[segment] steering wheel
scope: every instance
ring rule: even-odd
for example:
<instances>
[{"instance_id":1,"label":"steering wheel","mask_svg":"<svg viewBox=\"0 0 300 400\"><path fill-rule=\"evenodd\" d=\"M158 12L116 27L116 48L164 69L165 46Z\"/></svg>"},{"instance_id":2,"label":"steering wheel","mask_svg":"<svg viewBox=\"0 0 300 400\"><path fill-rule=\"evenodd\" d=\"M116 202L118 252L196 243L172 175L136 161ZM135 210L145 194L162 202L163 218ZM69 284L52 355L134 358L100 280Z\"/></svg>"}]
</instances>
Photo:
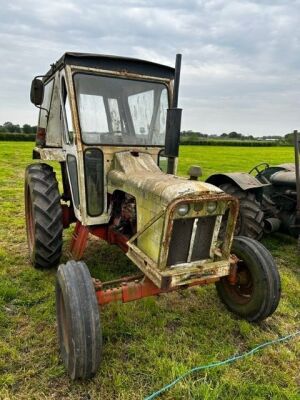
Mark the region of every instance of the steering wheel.
<instances>
[{"instance_id":1,"label":"steering wheel","mask_svg":"<svg viewBox=\"0 0 300 400\"><path fill-rule=\"evenodd\" d=\"M259 174L265 170L265 169L269 168L269 164L264 162L262 163L261 163L252 168L249 172L249 174L252 174L254 170L255 172L256 170L257 174ZM263 168L258 168L260 167L265 167Z\"/></svg>"}]
</instances>

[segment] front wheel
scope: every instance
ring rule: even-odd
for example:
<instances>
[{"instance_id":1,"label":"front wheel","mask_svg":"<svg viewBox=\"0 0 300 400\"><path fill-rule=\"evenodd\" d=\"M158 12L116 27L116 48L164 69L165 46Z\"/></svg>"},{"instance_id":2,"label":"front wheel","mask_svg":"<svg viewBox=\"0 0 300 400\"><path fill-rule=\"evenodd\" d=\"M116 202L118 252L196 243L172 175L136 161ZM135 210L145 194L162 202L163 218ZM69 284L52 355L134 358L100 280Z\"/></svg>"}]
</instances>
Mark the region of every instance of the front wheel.
<instances>
[{"instance_id":1,"label":"front wheel","mask_svg":"<svg viewBox=\"0 0 300 400\"><path fill-rule=\"evenodd\" d=\"M60 265L57 272L56 291L56 303L58 335L61 357L64 363L70 378L74 380L78 378L87 379L92 377L97 371L101 360L102 338L98 305L94 287L91 276L87 267L84 262L69 261L65 264Z\"/></svg>"},{"instance_id":2,"label":"front wheel","mask_svg":"<svg viewBox=\"0 0 300 400\"><path fill-rule=\"evenodd\" d=\"M255 322L263 320L272 314L276 309L280 300L281 288L280 277L276 265L272 256L266 248L260 243L247 237L240 236L234 238L232 248L232 253L238 257L236 283L232 284L229 282L228 277L224 277L216 283L216 288L220 298L230 311L243 318L251 322Z\"/></svg>"}]
</instances>

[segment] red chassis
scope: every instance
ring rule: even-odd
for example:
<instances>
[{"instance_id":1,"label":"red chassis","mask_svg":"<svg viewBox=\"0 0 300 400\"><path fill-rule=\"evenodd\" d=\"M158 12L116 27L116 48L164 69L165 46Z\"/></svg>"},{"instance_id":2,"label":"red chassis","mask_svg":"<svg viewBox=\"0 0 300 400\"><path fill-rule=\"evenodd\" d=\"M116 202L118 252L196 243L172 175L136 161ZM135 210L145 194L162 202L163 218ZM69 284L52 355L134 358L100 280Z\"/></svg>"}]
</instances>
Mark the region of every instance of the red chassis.
<instances>
[{"instance_id":1,"label":"red chassis","mask_svg":"<svg viewBox=\"0 0 300 400\"><path fill-rule=\"evenodd\" d=\"M137 300L142 298L160 294L193 286L200 286L216 282L220 278L208 278L196 281L191 284L183 286L175 287L165 290L159 288L148 278L144 274L134 276L124 277L120 279L112 281L102 282L96 279L93 279L99 306L116 301L127 302ZM104 240L111 244L116 244L126 253L128 249L127 243L128 238L114 230L113 228L107 225L91 226L92 227L84 226L77 220L71 243L70 250L74 259L77 260L81 259L87 245L89 233ZM236 269L237 259L231 256L231 271L228 278L231 285L236 284Z\"/></svg>"}]
</instances>

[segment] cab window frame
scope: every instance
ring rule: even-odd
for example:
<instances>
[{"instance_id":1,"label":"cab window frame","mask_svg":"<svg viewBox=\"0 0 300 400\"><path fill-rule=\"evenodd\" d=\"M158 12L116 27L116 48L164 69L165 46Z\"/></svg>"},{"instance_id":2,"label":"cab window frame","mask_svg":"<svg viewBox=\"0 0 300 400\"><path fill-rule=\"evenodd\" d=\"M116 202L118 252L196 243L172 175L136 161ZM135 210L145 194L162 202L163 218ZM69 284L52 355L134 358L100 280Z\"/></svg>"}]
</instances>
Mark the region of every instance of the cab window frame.
<instances>
[{"instance_id":1,"label":"cab window frame","mask_svg":"<svg viewBox=\"0 0 300 400\"><path fill-rule=\"evenodd\" d=\"M105 77L119 79L130 80L139 82L154 83L163 85L165 88L167 93L167 97L168 107L170 107L171 95L169 88L166 81L162 81L154 79L140 79L132 77L126 77L113 74L109 74L93 72L94 73L83 71L76 71L72 73L72 77L73 85L75 93L75 98L76 110L78 118L78 123L80 134L81 142L86 146L93 146L91 147L100 146L105 146L128 147L135 147L158 148L164 148L165 144L134 144L130 143L126 144L122 143L101 143L97 142L89 143L85 142L82 133L79 108L77 98L75 78L76 75L84 75ZM124 110L126 115L128 124L130 125L129 129L134 130L134 127L132 119L129 108L128 99L126 99L125 106ZM123 118L120 111L120 105L119 110L121 120ZM119 106L120 99L118 99L118 104ZM109 120L107 121L109 126Z\"/></svg>"}]
</instances>

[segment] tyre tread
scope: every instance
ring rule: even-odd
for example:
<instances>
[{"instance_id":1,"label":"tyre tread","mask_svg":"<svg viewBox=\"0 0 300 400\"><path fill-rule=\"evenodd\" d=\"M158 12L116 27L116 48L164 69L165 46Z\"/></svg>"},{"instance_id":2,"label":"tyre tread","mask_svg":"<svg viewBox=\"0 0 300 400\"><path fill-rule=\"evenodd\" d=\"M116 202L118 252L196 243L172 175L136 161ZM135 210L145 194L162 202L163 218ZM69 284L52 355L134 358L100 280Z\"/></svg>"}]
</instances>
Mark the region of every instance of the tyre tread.
<instances>
[{"instance_id":1,"label":"tyre tread","mask_svg":"<svg viewBox=\"0 0 300 400\"><path fill-rule=\"evenodd\" d=\"M61 315L57 306L58 333L62 356L65 365L71 378L76 379L80 378L85 379L91 378L97 371L101 360L102 338L99 311L91 276L85 263L81 261L77 262L73 260L59 266L57 274L56 297L58 305L60 295L64 295L64 301L67 302L67 307L71 323L71 340L74 345L73 351L66 355L62 348L63 344L59 327Z\"/></svg>"},{"instance_id":2,"label":"tyre tread","mask_svg":"<svg viewBox=\"0 0 300 400\"><path fill-rule=\"evenodd\" d=\"M240 216L241 220L240 229L237 228L235 232L236 235L246 236L253 239L259 240L262 238L264 229L264 214L261 208L260 204L256 199L254 193L248 191L244 191L236 185L231 183L226 183L219 186L223 191L239 199L240 203Z\"/></svg>"},{"instance_id":3,"label":"tyre tread","mask_svg":"<svg viewBox=\"0 0 300 400\"><path fill-rule=\"evenodd\" d=\"M62 217L62 210L60 202L60 196L56 177L52 167L43 163L28 165L25 175L25 183L29 188L33 210L33 216L35 229L34 232L34 250L31 256L33 265L38 268L49 268L57 265L61 256L62 250L62 234L63 230ZM26 196L24 201L27 201Z\"/></svg>"}]
</instances>

